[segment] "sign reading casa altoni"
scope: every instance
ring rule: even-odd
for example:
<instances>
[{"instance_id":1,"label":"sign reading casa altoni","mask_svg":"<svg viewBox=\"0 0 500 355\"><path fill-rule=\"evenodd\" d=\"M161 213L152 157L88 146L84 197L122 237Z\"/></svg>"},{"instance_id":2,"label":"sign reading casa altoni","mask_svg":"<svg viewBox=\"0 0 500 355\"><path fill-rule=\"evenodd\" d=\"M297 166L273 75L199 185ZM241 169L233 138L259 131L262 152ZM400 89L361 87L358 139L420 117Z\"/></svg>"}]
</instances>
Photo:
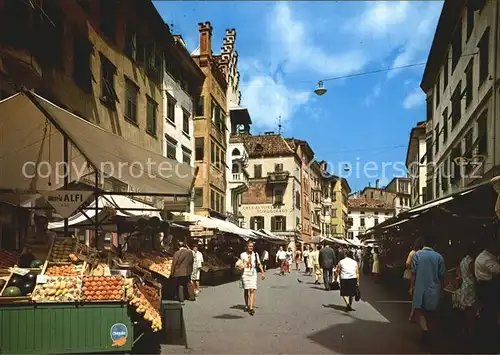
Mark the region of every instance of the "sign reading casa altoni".
<instances>
[{"instance_id":1,"label":"sign reading casa altoni","mask_svg":"<svg viewBox=\"0 0 500 355\"><path fill-rule=\"evenodd\" d=\"M40 193L46 200L55 210L59 214L64 218L68 218L83 204L84 204L93 193L92 191L66 190L56 190L54 191L40 191Z\"/></svg>"},{"instance_id":2,"label":"sign reading casa altoni","mask_svg":"<svg viewBox=\"0 0 500 355\"><path fill-rule=\"evenodd\" d=\"M266 213L281 214L293 212L293 208L276 208L275 206L271 205L244 205L239 208L243 211L244 210L253 211L261 213Z\"/></svg>"}]
</instances>

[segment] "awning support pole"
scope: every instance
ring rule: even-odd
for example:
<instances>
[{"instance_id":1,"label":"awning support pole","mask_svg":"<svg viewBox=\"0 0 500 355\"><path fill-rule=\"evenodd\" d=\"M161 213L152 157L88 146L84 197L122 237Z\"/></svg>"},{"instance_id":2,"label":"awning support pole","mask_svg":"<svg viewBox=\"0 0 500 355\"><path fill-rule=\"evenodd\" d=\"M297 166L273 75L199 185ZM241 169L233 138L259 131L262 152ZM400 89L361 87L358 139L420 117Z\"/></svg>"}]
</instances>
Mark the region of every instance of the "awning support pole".
<instances>
[{"instance_id":1,"label":"awning support pole","mask_svg":"<svg viewBox=\"0 0 500 355\"><path fill-rule=\"evenodd\" d=\"M99 223L98 219L99 209L98 203L99 195L98 193L95 193L95 232L94 230L95 236L95 246L97 246L97 242L99 227ZM95 171L95 186L96 192L99 188L99 172L96 168Z\"/></svg>"},{"instance_id":2,"label":"awning support pole","mask_svg":"<svg viewBox=\"0 0 500 355\"><path fill-rule=\"evenodd\" d=\"M69 182L69 172L68 163L69 165L68 146L69 142L67 137L65 135L63 141L64 147L63 147L64 173L64 189L67 190ZM68 222L68 218L64 218L64 236L68 238L68 233L69 227Z\"/></svg>"}]
</instances>

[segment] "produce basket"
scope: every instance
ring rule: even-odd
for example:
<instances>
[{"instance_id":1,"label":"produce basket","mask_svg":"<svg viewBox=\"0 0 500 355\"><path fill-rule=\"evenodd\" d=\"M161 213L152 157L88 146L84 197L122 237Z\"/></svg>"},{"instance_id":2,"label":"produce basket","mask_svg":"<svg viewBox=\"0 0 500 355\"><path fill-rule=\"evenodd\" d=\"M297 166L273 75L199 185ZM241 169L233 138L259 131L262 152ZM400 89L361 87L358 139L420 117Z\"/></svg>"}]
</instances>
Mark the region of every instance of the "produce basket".
<instances>
[{"instance_id":1,"label":"produce basket","mask_svg":"<svg viewBox=\"0 0 500 355\"><path fill-rule=\"evenodd\" d=\"M170 277L172 265L172 259L164 257L149 255L144 255L147 257L141 260L140 260L139 264L141 267L149 270L166 278Z\"/></svg>"},{"instance_id":2,"label":"produce basket","mask_svg":"<svg viewBox=\"0 0 500 355\"><path fill-rule=\"evenodd\" d=\"M46 261L42 270L42 275L51 276L83 276L85 271L87 267L87 262L74 264L72 263L54 263Z\"/></svg>"},{"instance_id":3,"label":"produce basket","mask_svg":"<svg viewBox=\"0 0 500 355\"><path fill-rule=\"evenodd\" d=\"M81 298L81 289L82 281L81 277L61 276L49 277L51 276L44 276L43 281L38 283L32 295L32 299L34 303L53 303L76 302Z\"/></svg>"},{"instance_id":4,"label":"produce basket","mask_svg":"<svg viewBox=\"0 0 500 355\"><path fill-rule=\"evenodd\" d=\"M0 303L4 304L7 303L29 303L31 300L31 295L36 287L37 274L38 276L42 270L38 269L24 269L12 268L8 280L3 287L0 293Z\"/></svg>"},{"instance_id":5,"label":"produce basket","mask_svg":"<svg viewBox=\"0 0 500 355\"><path fill-rule=\"evenodd\" d=\"M70 238L56 237L54 239L49 252L47 260L52 263L66 263L70 261L70 254L73 254L76 250L77 244L77 240L74 238Z\"/></svg>"},{"instance_id":6,"label":"produce basket","mask_svg":"<svg viewBox=\"0 0 500 355\"><path fill-rule=\"evenodd\" d=\"M92 303L99 302L123 302L125 294L124 291L125 282L121 276L89 276L83 278L82 294L81 301Z\"/></svg>"},{"instance_id":7,"label":"produce basket","mask_svg":"<svg viewBox=\"0 0 500 355\"><path fill-rule=\"evenodd\" d=\"M128 282L126 292L127 299L130 305L135 308L136 312L141 315L145 321L147 321L153 332L157 332L162 329L162 322L160 314L161 296L161 290L160 286L153 283L146 282L142 283L137 281L132 283Z\"/></svg>"}]
</instances>

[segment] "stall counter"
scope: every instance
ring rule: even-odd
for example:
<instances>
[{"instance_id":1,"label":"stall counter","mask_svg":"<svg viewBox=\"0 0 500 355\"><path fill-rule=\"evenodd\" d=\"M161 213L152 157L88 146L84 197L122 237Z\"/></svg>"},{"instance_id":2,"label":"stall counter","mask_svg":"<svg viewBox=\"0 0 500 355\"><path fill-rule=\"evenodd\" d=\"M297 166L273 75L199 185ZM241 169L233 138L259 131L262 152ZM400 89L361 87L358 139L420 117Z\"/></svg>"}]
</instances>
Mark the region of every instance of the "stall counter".
<instances>
[{"instance_id":1,"label":"stall counter","mask_svg":"<svg viewBox=\"0 0 500 355\"><path fill-rule=\"evenodd\" d=\"M70 304L50 304L0 305L0 354L8 354L91 353L130 352L134 341L134 331L131 319L130 311L126 303L105 303L80 305Z\"/></svg>"}]
</instances>

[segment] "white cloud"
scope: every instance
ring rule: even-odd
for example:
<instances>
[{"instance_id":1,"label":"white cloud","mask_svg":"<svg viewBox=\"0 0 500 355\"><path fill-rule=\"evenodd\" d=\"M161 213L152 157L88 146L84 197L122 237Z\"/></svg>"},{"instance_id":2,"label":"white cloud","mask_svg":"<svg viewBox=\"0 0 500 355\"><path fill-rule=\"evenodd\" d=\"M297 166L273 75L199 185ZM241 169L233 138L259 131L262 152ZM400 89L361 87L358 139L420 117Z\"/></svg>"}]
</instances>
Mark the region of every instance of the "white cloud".
<instances>
[{"instance_id":1,"label":"white cloud","mask_svg":"<svg viewBox=\"0 0 500 355\"><path fill-rule=\"evenodd\" d=\"M300 107L308 102L310 96L310 92L302 92L287 88L283 83L274 80L270 75L263 74L259 74L251 77L242 89L242 105L248 108L253 122L255 126L268 129L277 130L277 120L281 115L282 125L286 124Z\"/></svg>"},{"instance_id":2,"label":"white cloud","mask_svg":"<svg viewBox=\"0 0 500 355\"><path fill-rule=\"evenodd\" d=\"M346 35L353 34L358 36L364 45L368 47L371 54L371 60L384 60L389 56L393 57L390 67L398 67L416 63L425 62L432 40L438 18L442 8L443 1L412 2L408 1L377 1L368 3L365 10L360 16L350 19L342 28ZM402 71L394 70L387 73L387 78L392 78ZM421 70L421 66L415 68Z\"/></svg>"},{"instance_id":3,"label":"white cloud","mask_svg":"<svg viewBox=\"0 0 500 355\"><path fill-rule=\"evenodd\" d=\"M368 59L364 54L362 50L352 50L339 53L333 53L329 50L323 49L317 44L304 22L293 18L291 10L287 2L278 2L269 20L270 27L269 32L272 36L273 43L279 44L278 55L281 59L286 58L285 64L288 70L302 70L306 69L323 76L342 75L352 73L359 70L367 63Z\"/></svg>"},{"instance_id":4,"label":"white cloud","mask_svg":"<svg viewBox=\"0 0 500 355\"><path fill-rule=\"evenodd\" d=\"M411 109L416 107L419 106L425 102L425 95L420 88L416 88L411 92L407 95L403 102L403 107L406 109Z\"/></svg>"},{"instance_id":5,"label":"white cloud","mask_svg":"<svg viewBox=\"0 0 500 355\"><path fill-rule=\"evenodd\" d=\"M357 19L357 26L359 31L375 36L386 35L389 31L393 31L395 27L400 25L407 18L409 10L409 3L405 1L396 2L392 1L384 2L386 1L379 1L368 4L368 9L362 14L361 19Z\"/></svg>"}]
</instances>

